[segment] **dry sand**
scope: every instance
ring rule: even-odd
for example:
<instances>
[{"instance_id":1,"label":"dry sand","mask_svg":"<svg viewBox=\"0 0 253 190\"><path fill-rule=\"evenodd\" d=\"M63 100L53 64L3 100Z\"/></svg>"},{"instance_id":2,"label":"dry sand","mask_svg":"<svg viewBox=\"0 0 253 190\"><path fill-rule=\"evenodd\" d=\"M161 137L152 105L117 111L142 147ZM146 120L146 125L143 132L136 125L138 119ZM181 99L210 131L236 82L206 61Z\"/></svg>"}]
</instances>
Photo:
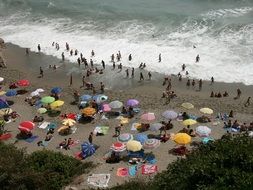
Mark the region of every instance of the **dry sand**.
<instances>
[{"instance_id":1,"label":"dry sand","mask_svg":"<svg viewBox=\"0 0 253 190\"><path fill-rule=\"evenodd\" d=\"M120 72L112 71L111 67L107 67L103 75L96 74L88 79L99 88L99 82L104 81L106 88L105 94L109 97L108 101L119 100L125 102L132 97L140 101L141 112L132 119L129 124L124 125L122 133L127 132L135 134L138 131L130 131L132 123L140 121L140 115L145 112L154 112L157 118L156 122L163 121L161 113L166 110L170 109L178 112L185 111L180 105L184 102L190 102L195 105L195 109L187 110L190 114L201 116L199 109L203 107L211 107L214 111L213 118L218 112L227 113L233 109L235 113L235 118L242 122L248 123L253 121L253 106L243 107L248 96L252 96L253 92L253 87L241 84L215 83L211 86L209 81L204 81L201 93L192 88L186 89L186 78L180 83L176 77L172 77L172 88L178 96L167 105L164 104L165 100L161 98L162 92L166 86L162 86L163 76L157 73L153 73L153 79L150 81L138 82L139 76L139 69L136 69L135 79L126 79L124 69ZM42 95L50 94L51 87L59 86L63 88L63 92L60 99L66 101L62 109L62 113L71 112L79 113L80 111L76 105L70 105L73 100L73 89L77 89L82 94L91 94L92 92L80 88L82 81L81 76L84 71L79 68L77 64L69 63L62 63L57 59L51 56L31 52L29 56L25 56L25 50L16 46L11 44L7 44L7 48L3 50L4 55L7 61L7 69L0 68L0 76L6 78L4 89L7 89L8 84L19 79L27 79L31 81L31 86L26 89L30 92L38 88L42 88L47 91ZM93 156L89 157L84 161L91 161L98 164L89 175L93 173L109 173L112 175L108 186L114 186L132 178L128 177L122 178L116 176L116 171L118 167L128 167L127 163L122 161L118 164L106 164L102 157L107 153L111 145L117 139L112 137L114 132L114 127L118 124L118 120L113 119L107 120L102 120L98 118L91 123L85 124L77 124L77 132L68 136L75 140L87 141L89 133L98 125L109 125L109 135L94 137L94 143L100 147ZM14 122L9 123L5 126L14 136L19 132L17 128L20 122L26 120L32 120L36 113L36 108L28 105L24 100L28 94L7 98L15 102L11 109L16 110L21 116ZM168 164L177 159L177 157L167 152L177 144L170 140L153 151L156 157L159 171L165 170ZM37 141L45 139L46 131L42 129L36 128L32 133L40 137L34 142L30 143L20 140L15 145L21 148L26 148L28 152L43 149L37 146ZM80 150L80 144L68 150L55 149L58 145L65 137L55 133L53 138L45 149L59 151L71 156ZM211 123L205 124L212 129L212 137L216 139L220 138L225 133L222 122L216 126ZM87 188L87 175L83 175L76 178L72 185L80 189ZM230 96L226 98L209 98L211 90L218 92L228 91ZM174 129L167 131L174 134L183 128L182 122L177 121L173 121ZM45 121L51 122L55 122L60 126L61 118L44 115ZM242 97L238 100L234 100L237 88L242 89ZM38 78L40 65L44 70L44 78ZM53 65L55 64L60 66L57 70L47 69L49 64ZM73 76L73 85L69 87L69 75L72 70ZM159 132L146 131L147 134L159 134ZM13 138L7 143L14 143L16 138ZM201 139L197 137L192 141L198 141ZM139 171L137 177L143 178ZM145 78L147 71L143 71ZM193 129L199 125L192 126Z\"/></svg>"}]
</instances>

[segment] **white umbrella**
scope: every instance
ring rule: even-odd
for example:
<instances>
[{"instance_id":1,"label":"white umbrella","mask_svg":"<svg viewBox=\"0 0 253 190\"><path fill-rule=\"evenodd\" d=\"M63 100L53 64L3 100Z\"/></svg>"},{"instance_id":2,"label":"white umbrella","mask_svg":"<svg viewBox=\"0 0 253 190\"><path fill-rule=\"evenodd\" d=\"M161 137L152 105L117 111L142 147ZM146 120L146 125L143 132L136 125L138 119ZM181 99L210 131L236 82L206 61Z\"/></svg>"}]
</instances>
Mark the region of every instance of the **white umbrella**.
<instances>
[{"instance_id":1,"label":"white umbrella","mask_svg":"<svg viewBox=\"0 0 253 190\"><path fill-rule=\"evenodd\" d=\"M208 137L211 133L211 129L209 127L205 126L198 126L196 129L196 133L201 137Z\"/></svg>"},{"instance_id":2,"label":"white umbrella","mask_svg":"<svg viewBox=\"0 0 253 190\"><path fill-rule=\"evenodd\" d=\"M34 97L35 96L40 96L39 92L38 91L35 91L31 92L30 96Z\"/></svg>"},{"instance_id":3,"label":"white umbrella","mask_svg":"<svg viewBox=\"0 0 253 190\"><path fill-rule=\"evenodd\" d=\"M35 90L36 91L39 93L41 93L45 91L44 89L40 88Z\"/></svg>"}]
</instances>

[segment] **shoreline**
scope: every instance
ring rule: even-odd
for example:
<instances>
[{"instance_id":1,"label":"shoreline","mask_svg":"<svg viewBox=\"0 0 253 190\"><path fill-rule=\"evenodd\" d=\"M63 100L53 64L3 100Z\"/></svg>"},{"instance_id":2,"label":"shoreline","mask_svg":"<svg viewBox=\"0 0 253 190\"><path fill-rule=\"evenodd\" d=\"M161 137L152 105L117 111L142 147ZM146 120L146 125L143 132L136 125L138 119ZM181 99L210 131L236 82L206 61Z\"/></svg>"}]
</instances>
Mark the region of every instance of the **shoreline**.
<instances>
[{"instance_id":1,"label":"shoreline","mask_svg":"<svg viewBox=\"0 0 253 190\"><path fill-rule=\"evenodd\" d=\"M155 112L158 121L164 120L161 115L164 111L169 109L178 112L186 111L180 106L184 102L191 102L196 107L192 110L187 110L188 113L195 115L200 115L199 109L203 107L209 107L214 110L213 119L219 113L228 113L234 109L235 118L242 122L253 122L253 107L252 103L249 107L243 107L247 97L253 95L253 86L248 86L238 83L224 83L216 82L211 86L209 81L203 81L203 87L201 92L197 91L191 87L187 90L186 83L186 78L179 82L177 77L172 77L172 90L174 90L178 97L174 99L166 106L165 100L161 98L163 92L167 85L162 86L164 75L157 73L152 73L153 77L151 81L138 82L140 70L136 69L136 74L134 79L125 79L125 68L119 73L112 71L110 66L106 65L106 69L102 75L96 74L92 75L89 79L98 89L100 80L105 83L105 93L109 98L108 102L115 100L119 100L125 103L129 98L134 98L140 101L141 112L135 117L123 128L122 133L127 132L136 134L136 131L130 131L132 123L139 122L140 115L145 112ZM25 56L25 49L12 44L6 44L6 49L2 50L6 59L7 69L0 68L0 76L6 78L5 88L7 89L9 82L21 79L29 79L32 85L26 89L30 92L37 88L42 88L46 90L43 96L49 93L51 88L58 86L63 87L63 94L61 98L65 103L62 108L62 113L72 112L79 113L77 106L70 104L73 100L73 90L76 89L82 94L91 94L92 92L80 87L82 81L80 72L73 72L73 85L69 87L69 70L74 71L72 67L79 69L78 65L67 62L61 67L55 70L45 69L49 64L59 64L60 60L52 56L30 52L29 56ZM114 132L114 127L120 122L114 119L106 120L96 119L94 122L86 124L77 124L77 133L67 136L82 142L87 140L90 132L93 131L95 126L102 125L107 125L110 127L108 135L95 137L94 142L100 147L94 156L84 160L91 161L98 165L91 173L111 173L111 179L108 187L123 183L132 178L121 178L116 175L116 169L127 164L123 162L114 165L106 164L102 158L109 149L112 143L116 141L112 136ZM18 133L17 124L23 120L31 120L36 113L36 109L28 105L24 100L28 94L11 98L15 103L11 108L21 114L21 118L14 122L9 123L6 127L11 130L13 136ZM168 150L176 146L173 141L169 141L153 151L158 161L157 164L160 172L166 169L168 164L176 160L176 156L168 154ZM66 137L55 134L53 139L46 148L55 151L60 151L65 154L71 156L80 149L80 144L66 151L54 148ZM222 122L216 126L209 123L206 125L212 128L212 136L216 139L220 138L225 132ZM20 141L15 145L20 148L26 148L29 153L41 149L36 143L30 144ZM87 187L86 179L90 173L78 177L73 183L76 187L80 188ZM228 91L230 97L224 98L209 98L211 90L224 92L224 89ZM173 121L174 128L168 132L176 133L183 128L182 124L177 121ZM36 127L33 132L38 135L40 140L45 136L45 131ZM45 120L49 122L55 122L60 126L59 118L45 116ZM242 95L240 99L234 100L237 88L242 89ZM39 78L39 66L43 66L44 74L44 78ZM199 141L201 139L197 137L193 140ZM143 70L144 76L146 77L146 71ZM7 143L14 143L13 139ZM145 177L141 175L136 176L141 178ZM152 132L148 131L145 133L149 134ZM191 127L194 129L198 125Z\"/></svg>"}]
</instances>

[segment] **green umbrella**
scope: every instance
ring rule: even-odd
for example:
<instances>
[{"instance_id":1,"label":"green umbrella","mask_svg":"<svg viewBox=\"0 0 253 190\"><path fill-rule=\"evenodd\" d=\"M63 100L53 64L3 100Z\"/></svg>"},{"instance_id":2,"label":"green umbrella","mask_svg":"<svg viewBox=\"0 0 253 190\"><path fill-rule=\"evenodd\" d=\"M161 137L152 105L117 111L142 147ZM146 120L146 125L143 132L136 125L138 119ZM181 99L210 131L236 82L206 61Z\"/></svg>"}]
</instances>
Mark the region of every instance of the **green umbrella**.
<instances>
[{"instance_id":1,"label":"green umbrella","mask_svg":"<svg viewBox=\"0 0 253 190\"><path fill-rule=\"evenodd\" d=\"M42 98L41 101L41 102L45 104L49 104L55 101L55 98L50 96L46 96Z\"/></svg>"},{"instance_id":2,"label":"green umbrella","mask_svg":"<svg viewBox=\"0 0 253 190\"><path fill-rule=\"evenodd\" d=\"M48 112L47 111L47 109L45 108L40 108L36 111L41 114Z\"/></svg>"}]
</instances>

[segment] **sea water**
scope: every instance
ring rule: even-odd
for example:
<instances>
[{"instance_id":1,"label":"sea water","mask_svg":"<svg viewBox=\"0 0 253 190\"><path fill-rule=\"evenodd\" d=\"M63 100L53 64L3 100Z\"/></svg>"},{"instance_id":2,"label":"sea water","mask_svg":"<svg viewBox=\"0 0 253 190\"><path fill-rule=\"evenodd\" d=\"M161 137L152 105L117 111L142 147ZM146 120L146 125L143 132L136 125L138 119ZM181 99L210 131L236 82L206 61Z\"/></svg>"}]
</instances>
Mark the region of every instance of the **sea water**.
<instances>
[{"instance_id":1,"label":"sea water","mask_svg":"<svg viewBox=\"0 0 253 190\"><path fill-rule=\"evenodd\" d=\"M41 44L43 53L60 57L65 48L66 41L70 44L70 48L79 50L89 61L91 49L95 51L94 63L100 63L102 59L108 64L113 64L109 61L111 55L121 51L123 66L138 67L141 62L145 62L148 70L168 74L176 74L181 71L181 65L185 64L190 76L196 78L209 79L213 76L216 81L239 82L249 85L253 85L253 0L0 0L0 35L5 41L14 43L23 47L28 47L32 50L37 50L37 44ZM66 58L75 63L77 57L65 52ZM60 50L56 51L51 42L59 42ZM132 54L133 60L128 62L128 54ZM200 62L196 64L195 59L199 53ZM158 63L158 56L161 52L162 61Z\"/></svg>"}]
</instances>

